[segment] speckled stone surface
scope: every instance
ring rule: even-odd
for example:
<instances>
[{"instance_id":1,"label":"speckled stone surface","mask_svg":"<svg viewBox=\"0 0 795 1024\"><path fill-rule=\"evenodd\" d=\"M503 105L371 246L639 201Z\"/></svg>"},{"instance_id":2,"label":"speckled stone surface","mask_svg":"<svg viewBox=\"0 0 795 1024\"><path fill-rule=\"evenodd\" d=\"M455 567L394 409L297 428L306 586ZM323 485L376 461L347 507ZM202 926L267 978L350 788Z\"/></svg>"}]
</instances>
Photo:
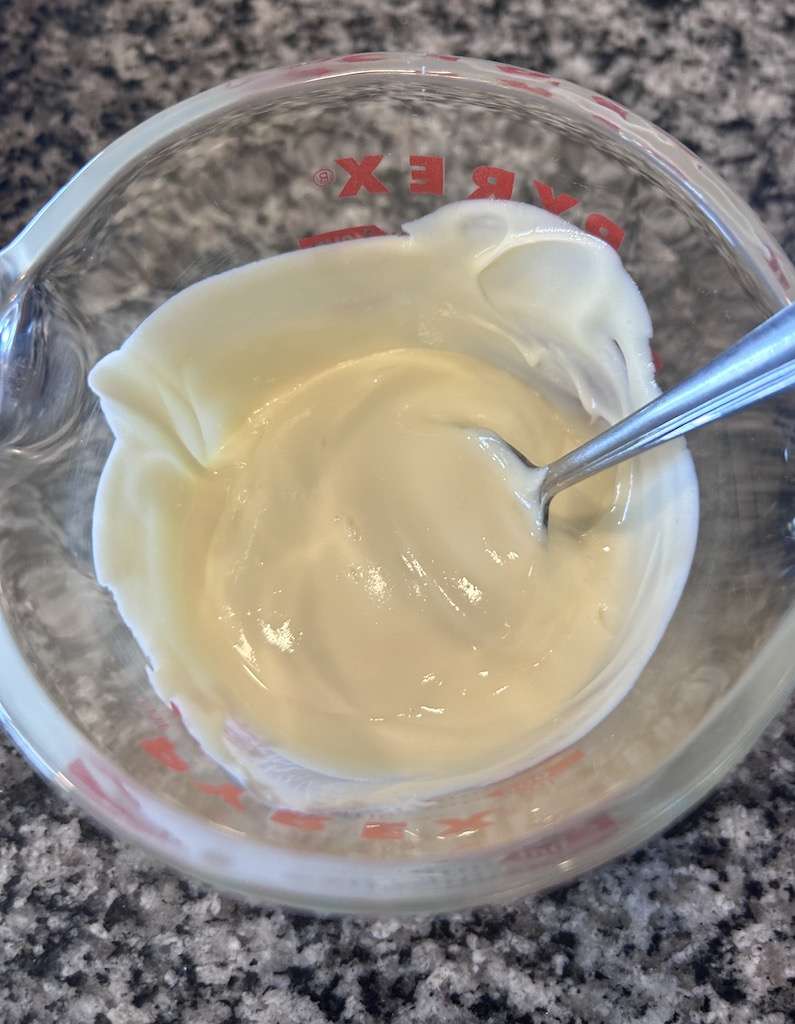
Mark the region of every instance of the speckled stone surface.
<instances>
[{"instance_id":1,"label":"speckled stone surface","mask_svg":"<svg viewBox=\"0 0 795 1024\"><path fill-rule=\"evenodd\" d=\"M795 711L775 723L753 753L702 809L643 850L553 895L499 909L422 922L323 920L250 908L180 880L110 840L50 793L6 742L0 744L0 1018L8 1024L190 1024L350 1021L612 1024L784 1024L795 1019ZM552 7L535 0L449 0L363 0L285 5L265 0L0 0L0 242L7 240L90 155L139 120L182 97L252 69L353 50L414 49L486 56L551 72L598 89L661 124L705 157L759 212L795 258L795 90L788 37L795 35L793 0L583 3L561 0Z\"/></svg>"}]
</instances>

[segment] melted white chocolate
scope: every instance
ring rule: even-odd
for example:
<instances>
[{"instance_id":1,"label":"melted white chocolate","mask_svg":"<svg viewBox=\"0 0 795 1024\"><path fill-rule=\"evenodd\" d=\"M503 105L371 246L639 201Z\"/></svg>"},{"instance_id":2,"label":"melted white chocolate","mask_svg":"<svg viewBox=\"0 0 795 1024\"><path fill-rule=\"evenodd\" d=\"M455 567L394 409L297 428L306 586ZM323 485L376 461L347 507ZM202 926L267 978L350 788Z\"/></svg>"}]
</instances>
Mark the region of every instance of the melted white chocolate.
<instances>
[{"instance_id":1,"label":"melted white chocolate","mask_svg":"<svg viewBox=\"0 0 795 1024\"><path fill-rule=\"evenodd\" d=\"M495 202L452 204L405 227L406 235L356 241L280 256L206 280L168 301L90 375L116 440L100 481L93 522L96 569L150 661L152 682L163 698L176 703L192 732L212 755L271 798L296 805L390 801L498 778L560 748L598 721L628 690L655 648L680 596L693 554L698 494L685 445L670 445L558 496L546 536L532 514L532 478L508 449L487 440L479 430L495 431L541 466L655 396L646 305L612 249L549 213L517 203Z\"/></svg>"}]
</instances>

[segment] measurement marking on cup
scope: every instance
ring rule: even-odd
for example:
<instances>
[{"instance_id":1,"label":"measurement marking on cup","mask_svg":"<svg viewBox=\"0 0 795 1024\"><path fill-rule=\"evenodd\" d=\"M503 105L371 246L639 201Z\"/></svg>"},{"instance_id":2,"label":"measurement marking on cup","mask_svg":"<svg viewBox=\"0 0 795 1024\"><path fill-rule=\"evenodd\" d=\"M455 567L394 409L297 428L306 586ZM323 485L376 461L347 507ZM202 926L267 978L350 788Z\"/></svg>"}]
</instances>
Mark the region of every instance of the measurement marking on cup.
<instances>
[{"instance_id":1,"label":"measurement marking on cup","mask_svg":"<svg viewBox=\"0 0 795 1024\"><path fill-rule=\"evenodd\" d=\"M521 182L516 172L498 165L478 164L469 171L470 187L463 195L448 197L452 199L513 199L517 192L531 188L534 193L530 200L559 215L575 208L582 209L580 198L563 191L557 192L552 184L533 177L527 184ZM361 156L347 156L336 158L333 163L348 176L337 193L337 199L357 198L362 192L372 195L389 194L395 190L394 178L385 174L388 169L385 153L368 153ZM436 154L410 153L406 161L405 187L410 194L446 196L449 167L444 156ZM626 232L616 221L599 211L584 211L582 229L619 250ZM307 236L298 243L302 248L328 241L338 241L348 237L367 237L365 233L342 235L343 231L363 230L370 225ZM337 173L331 166L324 166L312 172L312 181L318 188L326 188L336 181ZM509 83L515 87L523 83L512 79ZM618 125L603 119L612 128L618 130ZM608 108L614 111L617 104Z\"/></svg>"},{"instance_id":2,"label":"measurement marking on cup","mask_svg":"<svg viewBox=\"0 0 795 1024\"><path fill-rule=\"evenodd\" d=\"M546 80L547 85L556 86L560 84L560 80L554 79L546 73L511 65L498 65L498 70L506 74L517 76L521 78L540 79Z\"/></svg>"},{"instance_id":3,"label":"measurement marking on cup","mask_svg":"<svg viewBox=\"0 0 795 1024\"><path fill-rule=\"evenodd\" d=\"M787 289L789 283L782 270L780 262L775 254L767 247L765 247L766 261L771 270L781 285Z\"/></svg>"},{"instance_id":4,"label":"measurement marking on cup","mask_svg":"<svg viewBox=\"0 0 795 1024\"><path fill-rule=\"evenodd\" d=\"M543 762L530 771L499 785L489 791L489 796L493 798L499 798L513 794L525 794L550 781L569 770L584 757L582 750L575 748Z\"/></svg>"},{"instance_id":5,"label":"measurement marking on cup","mask_svg":"<svg viewBox=\"0 0 795 1024\"><path fill-rule=\"evenodd\" d=\"M365 52L361 53L349 54L338 58L341 63L372 63L382 61L386 59L386 55L379 52Z\"/></svg>"},{"instance_id":6,"label":"measurement marking on cup","mask_svg":"<svg viewBox=\"0 0 795 1024\"><path fill-rule=\"evenodd\" d=\"M404 838L408 822L402 821L375 821L366 823L361 830L361 838L366 839L377 839L400 840Z\"/></svg>"},{"instance_id":7,"label":"measurement marking on cup","mask_svg":"<svg viewBox=\"0 0 795 1024\"><path fill-rule=\"evenodd\" d=\"M274 812L271 816L271 820L277 823L303 831L323 831L328 820L327 816L309 814L288 809L281 809Z\"/></svg>"},{"instance_id":8,"label":"measurement marking on cup","mask_svg":"<svg viewBox=\"0 0 795 1024\"><path fill-rule=\"evenodd\" d=\"M616 102L608 98L594 94L592 98L599 105L619 115L623 120L627 120L629 116L629 112L622 106Z\"/></svg>"},{"instance_id":9,"label":"measurement marking on cup","mask_svg":"<svg viewBox=\"0 0 795 1024\"><path fill-rule=\"evenodd\" d=\"M532 94L547 98L553 95L552 91L548 88L540 86L535 86L520 80L506 78L499 80L501 84L528 92Z\"/></svg>"},{"instance_id":10,"label":"measurement marking on cup","mask_svg":"<svg viewBox=\"0 0 795 1024\"><path fill-rule=\"evenodd\" d=\"M150 756L171 770L176 772L183 773L189 771L189 766L177 753L172 742L165 736L158 736L153 738L144 739L140 741L139 746Z\"/></svg>"},{"instance_id":11,"label":"measurement marking on cup","mask_svg":"<svg viewBox=\"0 0 795 1024\"><path fill-rule=\"evenodd\" d=\"M244 811L242 800L245 792L242 788L231 783L215 784L204 783L193 779L191 779L192 784L203 793L212 796L217 796L227 804L237 810Z\"/></svg>"},{"instance_id":12,"label":"measurement marking on cup","mask_svg":"<svg viewBox=\"0 0 795 1024\"><path fill-rule=\"evenodd\" d=\"M466 818L439 819L439 824L443 827L438 833L439 838L455 837L460 838L473 835L492 824L490 811L480 811L474 813Z\"/></svg>"},{"instance_id":13,"label":"measurement marking on cup","mask_svg":"<svg viewBox=\"0 0 795 1024\"><path fill-rule=\"evenodd\" d=\"M149 756L171 772L182 774L189 772L190 766L177 752L171 740L162 734L157 736L143 739L139 742L140 748ZM245 792L241 787L230 783L214 784L203 782L188 775L188 781L196 788L207 795L217 797L229 806L237 810L243 811L242 799Z\"/></svg>"}]
</instances>

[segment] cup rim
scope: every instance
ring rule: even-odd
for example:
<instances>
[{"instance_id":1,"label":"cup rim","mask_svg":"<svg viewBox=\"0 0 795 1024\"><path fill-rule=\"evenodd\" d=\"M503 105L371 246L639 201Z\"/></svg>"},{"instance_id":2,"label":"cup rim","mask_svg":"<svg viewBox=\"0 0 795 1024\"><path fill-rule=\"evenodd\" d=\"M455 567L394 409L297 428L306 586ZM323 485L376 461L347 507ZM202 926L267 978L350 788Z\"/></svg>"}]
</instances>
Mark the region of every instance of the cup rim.
<instances>
[{"instance_id":1,"label":"cup rim","mask_svg":"<svg viewBox=\"0 0 795 1024\"><path fill-rule=\"evenodd\" d=\"M604 95L546 73L466 56L387 51L348 54L250 73L208 89L163 110L134 127L99 152L65 184L0 253L0 264L5 264L12 276L20 277L29 272L76 222L82 213L136 160L177 134L251 98L301 93L329 80L347 80L353 87L384 76L417 76L425 89L429 80L442 79L473 82L523 101L535 114L558 111L589 118L604 137L642 157L646 163L666 176L700 208L709 209L713 228L733 246L751 257L757 277L766 285L776 306L795 301L795 267L749 206L693 152L662 129Z\"/></svg>"}]
</instances>

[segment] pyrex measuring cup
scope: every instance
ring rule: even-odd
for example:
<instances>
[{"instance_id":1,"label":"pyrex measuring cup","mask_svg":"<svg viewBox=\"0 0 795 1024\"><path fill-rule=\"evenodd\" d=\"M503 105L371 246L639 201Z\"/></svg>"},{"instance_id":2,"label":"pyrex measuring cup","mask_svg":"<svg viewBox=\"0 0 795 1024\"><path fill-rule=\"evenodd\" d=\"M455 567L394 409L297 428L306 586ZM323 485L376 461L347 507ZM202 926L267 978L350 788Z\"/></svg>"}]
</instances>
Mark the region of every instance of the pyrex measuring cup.
<instances>
[{"instance_id":1,"label":"pyrex measuring cup","mask_svg":"<svg viewBox=\"0 0 795 1024\"><path fill-rule=\"evenodd\" d=\"M746 750L790 691L795 557L792 478L793 400L786 396L698 434L690 441L702 492L700 537L688 586L662 643L629 696L580 742L530 770L494 785L412 805L343 812L267 806L223 773L191 739L176 713L158 701L146 678L143 657L93 574L89 524L97 480L112 439L85 381L87 370L169 296L206 276L280 251L388 232L450 200L513 197L557 212L615 246L646 297L655 327L654 346L662 387L687 374L792 298L795 270L749 210L683 146L612 101L539 73L456 57L364 54L250 76L182 103L138 127L89 164L0 256L0 697L6 726L33 764L116 833L137 841L175 866L232 890L308 908L375 910L444 909L506 898L550 886L635 845L693 805Z\"/></svg>"}]
</instances>

